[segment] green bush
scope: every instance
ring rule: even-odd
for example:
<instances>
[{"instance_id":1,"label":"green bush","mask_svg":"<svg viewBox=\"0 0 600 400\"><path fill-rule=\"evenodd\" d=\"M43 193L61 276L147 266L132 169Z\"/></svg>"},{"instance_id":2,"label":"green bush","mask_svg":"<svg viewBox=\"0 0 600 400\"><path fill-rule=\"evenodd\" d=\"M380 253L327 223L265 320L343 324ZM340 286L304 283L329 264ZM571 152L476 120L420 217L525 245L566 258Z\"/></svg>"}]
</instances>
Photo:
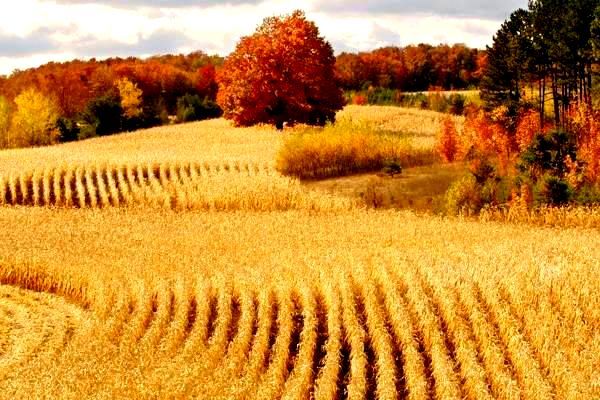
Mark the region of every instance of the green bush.
<instances>
[{"instance_id":1,"label":"green bush","mask_svg":"<svg viewBox=\"0 0 600 400\"><path fill-rule=\"evenodd\" d=\"M458 115L463 115L465 110L467 100L466 97L460 94L451 94L448 99L449 106L448 110L451 114Z\"/></svg>"},{"instance_id":2,"label":"green bush","mask_svg":"<svg viewBox=\"0 0 600 400\"><path fill-rule=\"evenodd\" d=\"M382 171L384 173L393 177L393 176L401 174L403 170L401 165L399 161L394 159L390 160L388 160L384 161L384 167Z\"/></svg>"},{"instance_id":3,"label":"green bush","mask_svg":"<svg viewBox=\"0 0 600 400\"><path fill-rule=\"evenodd\" d=\"M181 97L177 100L177 118L179 122L187 122L196 121L220 117L223 114L221 108L213 101L207 98L202 99L200 96L196 95L186 94L185 96Z\"/></svg>"},{"instance_id":4,"label":"green bush","mask_svg":"<svg viewBox=\"0 0 600 400\"><path fill-rule=\"evenodd\" d=\"M533 144L522 153L520 157L520 161L518 166L521 172L526 174L535 182L546 174L553 175L561 178L569 171L566 164L567 156L573 161L577 161L577 148L575 140L573 136L563 131L554 131L544 135L540 134L535 137Z\"/></svg>"},{"instance_id":5,"label":"green bush","mask_svg":"<svg viewBox=\"0 0 600 400\"><path fill-rule=\"evenodd\" d=\"M447 192L445 198L446 210L449 214L454 215L464 214L469 215L477 214L483 207L485 202L482 185L478 184L474 176L473 175L469 175L453 183Z\"/></svg>"},{"instance_id":6,"label":"green bush","mask_svg":"<svg viewBox=\"0 0 600 400\"><path fill-rule=\"evenodd\" d=\"M600 205L600 186L596 185L583 185L577 192L574 196L575 201L579 204L588 206L591 205Z\"/></svg>"},{"instance_id":7,"label":"green bush","mask_svg":"<svg viewBox=\"0 0 600 400\"><path fill-rule=\"evenodd\" d=\"M60 139L59 137L60 142L70 142L78 140L80 133L80 129L76 121L72 119L62 117L57 120L57 127L60 133Z\"/></svg>"},{"instance_id":8,"label":"green bush","mask_svg":"<svg viewBox=\"0 0 600 400\"><path fill-rule=\"evenodd\" d=\"M570 202L573 196L573 190L567 182L555 176L548 175L542 178L536 187L536 196L539 203L556 206L564 205Z\"/></svg>"},{"instance_id":9,"label":"green bush","mask_svg":"<svg viewBox=\"0 0 600 400\"><path fill-rule=\"evenodd\" d=\"M81 130L79 137L80 139L98 136L105 136L119 132L122 128L122 109L120 99L115 96L108 95L97 98L91 101L87 106L82 116L84 125Z\"/></svg>"}]
</instances>

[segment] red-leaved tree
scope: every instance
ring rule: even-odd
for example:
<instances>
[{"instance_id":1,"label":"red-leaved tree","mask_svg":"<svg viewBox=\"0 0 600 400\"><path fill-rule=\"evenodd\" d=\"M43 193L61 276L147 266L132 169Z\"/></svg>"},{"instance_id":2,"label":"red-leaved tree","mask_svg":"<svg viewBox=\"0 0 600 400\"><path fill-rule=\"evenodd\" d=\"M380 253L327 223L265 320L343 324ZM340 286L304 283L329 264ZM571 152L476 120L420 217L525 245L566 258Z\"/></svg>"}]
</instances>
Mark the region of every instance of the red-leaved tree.
<instances>
[{"instance_id":1,"label":"red-leaved tree","mask_svg":"<svg viewBox=\"0 0 600 400\"><path fill-rule=\"evenodd\" d=\"M248 126L260 123L274 124L278 129L282 129L285 123L291 124L302 123L314 125L322 125L335 119L335 113L343 107L344 101L342 91L337 85L335 77L335 59L331 45L322 38L315 24L307 20L303 12L297 11L288 16L267 18L253 35L241 39L234 52L226 60L218 75L219 89L218 102L224 112L225 118L232 119L237 126Z\"/></svg>"}]
</instances>

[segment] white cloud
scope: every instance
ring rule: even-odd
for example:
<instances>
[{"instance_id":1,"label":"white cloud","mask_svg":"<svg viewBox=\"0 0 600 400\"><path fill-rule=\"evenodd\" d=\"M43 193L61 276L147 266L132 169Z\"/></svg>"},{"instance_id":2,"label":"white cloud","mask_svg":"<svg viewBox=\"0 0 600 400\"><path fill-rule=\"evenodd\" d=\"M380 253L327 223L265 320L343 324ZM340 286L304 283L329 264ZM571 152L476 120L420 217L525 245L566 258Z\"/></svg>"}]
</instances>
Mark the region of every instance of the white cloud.
<instances>
[{"instance_id":1,"label":"white cloud","mask_svg":"<svg viewBox=\"0 0 600 400\"><path fill-rule=\"evenodd\" d=\"M482 47L490 43L493 34L499 26L500 21L479 18L435 14L438 1L430 1L432 13L402 14L397 7L387 6L398 2L376 1L370 9L361 9L360 3L352 0L332 3L327 7L319 0L292 2L281 0L234 0L227 2L205 0L192 2L188 0L170 1L165 0L124 2L113 0L100 1L74 0L51 1L43 0L19 0L4 8L0 16L0 74L9 73L15 68L28 68L49 61L59 61L76 57L105 57L113 55L144 55L169 52L186 52L199 49L210 53L229 54L241 36L252 33L266 16L288 13L297 8L305 9L309 18L316 21L322 33L334 46L337 51L352 50L366 50L385 45L404 45L413 43L462 42L475 47ZM341 13L330 10L334 7L346 7L346 12Z\"/></svg>"}]
</instances>

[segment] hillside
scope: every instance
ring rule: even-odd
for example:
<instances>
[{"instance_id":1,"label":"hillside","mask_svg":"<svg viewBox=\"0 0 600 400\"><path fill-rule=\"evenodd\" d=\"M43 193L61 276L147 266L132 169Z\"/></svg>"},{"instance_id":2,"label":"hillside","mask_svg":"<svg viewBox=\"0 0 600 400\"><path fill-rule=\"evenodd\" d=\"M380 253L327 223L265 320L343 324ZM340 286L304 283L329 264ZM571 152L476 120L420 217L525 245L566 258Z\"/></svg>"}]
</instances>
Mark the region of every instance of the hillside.
<instances>
[{"instance_id":1,"label":"hillside","mask_svg":"<svg viewBox=\"0 0 600 400\"><path fill-rule=\"evenodd\" d=\"M51 147L0 152L3 200L0 219L0 399L53 398L72 399L157 398L244 399L269 398L550 399L593 398L597 392L596 373L600 351L597 328L600 323L600 234L591 228L561 229L416 215L411 211L367 209L356 193L349 195L322 182L303 183L277 174L273 165L279 146L293 130L280 134L269 128L237 129L220 120L173 126ZM372 124L421 146L433 146L441 114L391 108L349 107L339 116L359 128ZM360 176L334 180L340 185L362 185ZM392 186L403 180L366 175ZM409 169L408 180L424 176Z\"/></svg>"}]
</instances>

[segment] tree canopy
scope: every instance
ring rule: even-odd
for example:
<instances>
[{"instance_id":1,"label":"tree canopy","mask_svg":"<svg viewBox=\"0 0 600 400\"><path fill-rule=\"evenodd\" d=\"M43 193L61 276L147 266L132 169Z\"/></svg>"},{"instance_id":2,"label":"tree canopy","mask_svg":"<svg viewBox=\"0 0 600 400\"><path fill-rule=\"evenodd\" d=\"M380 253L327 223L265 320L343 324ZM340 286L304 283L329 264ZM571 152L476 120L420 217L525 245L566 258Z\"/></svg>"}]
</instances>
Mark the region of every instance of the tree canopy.
<instances>
[{"instance_id":1,"label":"tree canopy","mask_svg":"<svg viewBox=\"0 0 600 400\"><path fill-rule=\"evenodd\" d=\"M323 125L328 121L334 121L336 112L344 105L343 94L335 79L335 59L332 46L321 37L315 24L307 20L303 12L297 11L288 16L267 18L253 35L242 38L235 50L226 60L218 76L219 87L218 102L224 112L224 116L242 126L266 123L282 128L285 123L291 124L304 123L315 125Z\"/></svg>"}]
</instances>

